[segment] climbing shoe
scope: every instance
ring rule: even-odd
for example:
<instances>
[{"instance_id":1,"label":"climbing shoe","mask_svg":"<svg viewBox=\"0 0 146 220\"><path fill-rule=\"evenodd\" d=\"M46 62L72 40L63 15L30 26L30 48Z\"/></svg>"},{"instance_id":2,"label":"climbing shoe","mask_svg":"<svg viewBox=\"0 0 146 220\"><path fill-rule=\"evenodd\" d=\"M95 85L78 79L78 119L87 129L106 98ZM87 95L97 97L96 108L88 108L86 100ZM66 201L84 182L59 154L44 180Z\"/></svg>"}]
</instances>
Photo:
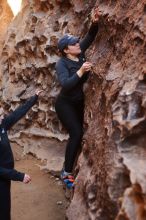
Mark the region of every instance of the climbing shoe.
<instances>
[{"instance_id":1,"label":"climbing shoe","mask_svg":"<svg viewBox=\"0 0 146 220\"><path fill-rule=\"evenodd\" d=\"M71 174L64 171L62 171L60 176L61 178L61 179L67 188L70 189L74 188L74 182L75 182L74 178Z\"/></svg>"}]
</instances>

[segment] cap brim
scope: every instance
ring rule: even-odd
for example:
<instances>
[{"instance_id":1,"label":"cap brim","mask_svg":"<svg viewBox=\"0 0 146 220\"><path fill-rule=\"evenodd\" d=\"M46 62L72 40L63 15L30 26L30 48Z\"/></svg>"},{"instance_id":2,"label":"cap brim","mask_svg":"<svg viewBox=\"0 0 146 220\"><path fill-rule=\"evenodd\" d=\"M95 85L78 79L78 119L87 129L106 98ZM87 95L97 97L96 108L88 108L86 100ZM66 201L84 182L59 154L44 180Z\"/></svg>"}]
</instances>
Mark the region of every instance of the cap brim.
<instances>
[{"instance_id":1,"label":"cap brim","mask_svg":"<svg viewBox=\"0 0 146 220\"><path fill-rule=\"evenodd\" d=\"M79 42L79 38L77 37L73 37L69 40L68 45L71 45Z\"/></svg>"}]
</instances>

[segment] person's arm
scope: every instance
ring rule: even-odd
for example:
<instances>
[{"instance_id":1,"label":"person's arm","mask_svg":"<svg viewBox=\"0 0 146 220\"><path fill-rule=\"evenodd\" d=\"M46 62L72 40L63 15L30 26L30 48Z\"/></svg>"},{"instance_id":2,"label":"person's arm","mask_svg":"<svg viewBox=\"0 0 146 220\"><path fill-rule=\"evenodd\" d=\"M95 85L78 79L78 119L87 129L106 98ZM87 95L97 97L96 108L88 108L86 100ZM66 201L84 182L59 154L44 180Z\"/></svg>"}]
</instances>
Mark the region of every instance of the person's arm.
<instances>
[{"instance_id":1,"label":"person's arm","mask_svg":"<svg viewBox=\"0 0 146 220\"><path fill-rule=\"evenodd\" d=\"M98 9L98 7L97 7L91 11L91 21L92 23L88 32L83 39L82 41L81 39L80 46L83 53L88 49L88 48L91 44L95 38L98 31L98 23L100 15L100 13Z\"/></svg>"},{"instance_id":2,"label":"person's arm","mask_svg":"<svg viewBox=\"0 0 146 220\"><path fill-rule=\"evenodd\" d=\"M14 169L9 169L1 167L0 168L0 179L10 180L17 181L23 181L24 179L25 174L17 171Z\"/></svg>"},{"instance_id":3,"label":"person's arm","mask_svg":"<svg viewBox=\"0 0 146 220\"><path fill-rule=\"evenodd\" d=\"M63 89L65 89L67 91L71 90L74 86L76 86L79 81L80 81L80 77L75 73L76 74L72 74L74 75L70 77L69 75L69 71L66 66L64 62L63 63L61 59L56 65L56 71L58 79Z\"/></svg>"},{"instance_id":4,"label":"person's arm","mask_svg":"<svg viewBox=\"0 0 146 220\"><path fill-rule=\"evenodd\" d=\"M82 76L81 81L83 83L84 83L88 80L89 76L89 72L87 72Z\"/></svg>"},{"instance_id":5,"label":"person's arm","mask_svg":"<svg viewBox=\"0 0 146 220\"><path fill-rule=\"evenodd\" d=\"M97 34L98 30L98 24L92 24L88 32L85 36L80 42L80 46L83 53L85 52L92 43L94 40Z\"/></svg>"},{"instance_id":6,"label":"person's arm","mask_svg":"<svg viewBox=\"0 0 146 220\"><path fill-rule=\"evenodd\" d=\"M32 96L30 99L25 102L26 103L20 106L15 110L7 116L5 117L3 122L5 126L6 130L8 130L18 121L23 117L36 102L38 98L38 97L37 93L36 95Z\"/></svg>"}]
</instances>

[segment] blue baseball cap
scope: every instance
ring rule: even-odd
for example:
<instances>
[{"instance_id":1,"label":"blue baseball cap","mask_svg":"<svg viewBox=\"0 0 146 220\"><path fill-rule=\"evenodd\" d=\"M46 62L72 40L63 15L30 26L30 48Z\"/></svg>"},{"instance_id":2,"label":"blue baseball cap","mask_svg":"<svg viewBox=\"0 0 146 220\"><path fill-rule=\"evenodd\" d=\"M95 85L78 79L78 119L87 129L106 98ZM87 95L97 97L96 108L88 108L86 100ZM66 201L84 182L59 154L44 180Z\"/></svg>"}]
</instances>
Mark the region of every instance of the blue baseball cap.
<instances>
[{"instance_id":1,"label":"blue baseball cap","mask_svg":"<svg viewBox=\"0 0 146 220\"><path fill-rule=\"evenodd\" d=\"M72 35L67 34L63 36L58 42L58 48L61 52L62 51L69 45L73 45L79 42L79 37L75 37Z\"/></svg>"}]
</instances>

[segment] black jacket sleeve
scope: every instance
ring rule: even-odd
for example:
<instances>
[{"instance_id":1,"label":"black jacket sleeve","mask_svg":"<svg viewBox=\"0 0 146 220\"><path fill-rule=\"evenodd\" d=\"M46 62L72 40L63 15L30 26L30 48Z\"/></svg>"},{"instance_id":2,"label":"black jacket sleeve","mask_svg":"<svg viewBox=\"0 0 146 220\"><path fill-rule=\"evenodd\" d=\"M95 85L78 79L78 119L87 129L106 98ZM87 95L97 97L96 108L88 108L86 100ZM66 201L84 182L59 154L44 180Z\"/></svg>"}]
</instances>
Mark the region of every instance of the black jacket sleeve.
<instances>
[{"instance_id":1,"label":"black jacket sleeve","mask_svg":"<svg viewBox=\"0 0 146 220\"><path fill-rule=\"evenodd\" d=\"M84 73L82 77L81 78L81 83L84 83L88 80L89 76L89 71L85 73Z\"/></svg>"},{"instance_id":2,"label":"black jacket sleeve","mask_svg":"<svg viewBox=\"0 0 146 220\"><path fill-rule=\"evenodd\" d=\"M85 52L92 43L94 40L98 31L98 23L96 24L92 24L88 32L85 36L80 42L80 46L83 53Z\"/></svg>"},{"instance_id":3,"label":"black jacket sleeve","mask_svg":"<svg viewBox=\"0 0 146 220\"><path fill-rule=\"evenodd\" d=\"M9 169L0 167L0 178L3 179L8 180L19 181L23 181L24 177L25 174L17 171L14 169Z\"/></svg>"},{"instance_id":4,"label":"black jacket sleeve","mask_svg":"<svg viewBox=\"0 0 146 220\"><path fill-rule=\"evenodd\" d=\"M3 123L6 129L6 130L10 129L13 125L23 117L28 111L36 102L38 98L38 96L36 95L34 96L33 96L22 105L20 106L15 110L7 116L4 119Z\"/></svg>"},{"instance_id":5,"label":"black jacket sleeve","mask_svg":"<svg viewBox=\"0 0 146 220\"><path fill-rule=\"evenodd\" d=\"M59 60L57 64L56 65L56 70L58 79L61 85L64 90L68 91L73 88L73 87L77 85L77 84L80 80L80 78L76 73L71 76L69 76L69 71L65 64L62 60Z\"/></svg>"}]
</instances>

